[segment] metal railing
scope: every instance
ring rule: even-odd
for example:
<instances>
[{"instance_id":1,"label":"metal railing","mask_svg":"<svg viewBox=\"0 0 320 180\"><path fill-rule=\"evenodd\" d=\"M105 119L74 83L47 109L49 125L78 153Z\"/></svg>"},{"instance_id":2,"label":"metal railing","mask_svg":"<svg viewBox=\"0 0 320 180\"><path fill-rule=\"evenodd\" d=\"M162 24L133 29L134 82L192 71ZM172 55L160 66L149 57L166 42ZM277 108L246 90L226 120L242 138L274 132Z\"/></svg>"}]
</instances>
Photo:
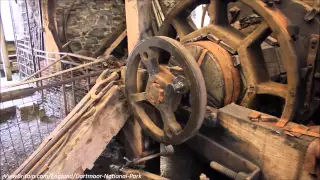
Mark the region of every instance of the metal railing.
<instances>
[{"instance_id":1,"label":"metal railing","mask_svg":"<svg viewBox=\"0 0 320 180\"><path fill-rule=\"evenodd\" d=\"M108 59L99 59L70 54L63 54L61 58L55 59L51 57L47 58L49 53L39 50L35 50L39 58L42 69L35 72L20 82L6 86L1 87L0 110L0 169L1 175L10 173L22 163L37 147L42 141L56 126L75 106L87 93L94 84L96 79L104 69L104 65ZM77 57L77 62L70 61L71 57ZM62 53L56 53L59 58Z\"/></svg>"}]
</instances>

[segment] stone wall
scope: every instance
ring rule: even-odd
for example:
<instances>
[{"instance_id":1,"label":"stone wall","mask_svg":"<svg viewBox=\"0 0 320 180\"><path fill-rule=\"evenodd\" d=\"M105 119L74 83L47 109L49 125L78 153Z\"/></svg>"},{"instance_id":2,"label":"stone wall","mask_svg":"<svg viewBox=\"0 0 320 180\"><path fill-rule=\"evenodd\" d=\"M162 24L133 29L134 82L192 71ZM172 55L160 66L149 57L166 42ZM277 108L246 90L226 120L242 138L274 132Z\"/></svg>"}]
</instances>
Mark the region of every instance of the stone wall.
<instances>
[{"instance_id":1,"label":"stone wall","mask_svg":"<svg viewBox=\"0 0 320 180\"><path fill-rule=\"evenodd\" d=\"M125 13L124 2L121 0L57 0L56 10L57 22L60 40L65 43L71 41L69 47L71 52L78 53L90 56L98 47L100 47L104 39L111 33L117 29L120 25L125 23Z\"/></svg>"},{"instance_id":2,"label":"stone wall","mask_svg":"<svg viewBox=\"0 0 320 180\"><path fill-rule=\"evenodd\" d=\"M24 64L19 66L19 71L22 76L27 76L32 74L38 70L37 62L39 57L34 56L34 52L30 50L31 47L39 50L43 49L42 29L40 9L39 0L29 0L23 1L19 1L10 1L10 6L12 11L13 23L13 28L15 37L17 41L17 59L19 64ZM27 50L20 50L18 49L29 49Z\"/></svg>"}]
</instances>

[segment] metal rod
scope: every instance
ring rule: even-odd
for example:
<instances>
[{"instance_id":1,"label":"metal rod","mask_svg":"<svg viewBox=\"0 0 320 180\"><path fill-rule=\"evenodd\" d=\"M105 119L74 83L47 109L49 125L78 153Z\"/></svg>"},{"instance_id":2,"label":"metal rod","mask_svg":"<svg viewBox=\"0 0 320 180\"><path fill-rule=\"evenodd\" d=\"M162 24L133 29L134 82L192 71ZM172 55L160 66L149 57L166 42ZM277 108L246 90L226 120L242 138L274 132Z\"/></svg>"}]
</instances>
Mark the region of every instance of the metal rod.
<instances>
[{"instance_id":1,"label":"metal rod","mask_svg":"<svg viewBox=\"0 0 320 180\"><path fill-rule=\"evenodd\" d=\"M36 76L45 70L49 68L59 62L61 62L59 61L67 56L67 55L64 56L51 63L47 66L41 69L28 77L22 80L22 82L29 80L34 77Z\"/></svg>"},{"instance_id":2,"label":"metal rod","mask_svg":"<svg viewBox=\"0 0 320 180\"><path fill-rule=\"evenodd\" d=\"M40 87L25 89L20 89L20 90L15 92L15 94L11 94L11 96L10 97L6 96L5 97L1 97L1 101L0 102L3 102L11 100L16 99L27 94L28 95L37 91L50 88L57 86L61 86L60 85L69 83L86 78L94 76L97 76L103 72L103 70L101 70L99 71L85 75L79 76L73 78L67 79L69 80L58 81L50 84L44 85Z\"/></svg>"},{"instance_id":3,"label":"metal rod","mask_svg":"<svg viewBox=\"0 0 320 180\"><path fill-rule=\"evenodd\" d=\"M22 82L15 84L14 84L7 86L3 86L3 89L5 89L18 86L30 83L32 83L42 80L51 78L62 74L65 73L80 69L84 68L85 67L89 66L106 61L110 58L108 58L104 59L98 60L94 62L88 63L72 68L62 71L52 74L48 76L43 77L32 80Z\"/></svg>"}]
</instances>

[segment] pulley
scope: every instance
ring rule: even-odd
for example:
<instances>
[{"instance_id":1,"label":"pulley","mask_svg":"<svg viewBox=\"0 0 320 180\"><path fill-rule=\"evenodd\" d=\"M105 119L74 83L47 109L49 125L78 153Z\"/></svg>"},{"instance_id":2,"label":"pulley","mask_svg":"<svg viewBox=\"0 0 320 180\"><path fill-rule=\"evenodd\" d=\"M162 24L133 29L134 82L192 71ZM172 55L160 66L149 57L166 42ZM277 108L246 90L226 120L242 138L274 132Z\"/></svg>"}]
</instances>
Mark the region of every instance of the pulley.
<instances>
[{"instance_id":1,"label":"pulley","mask_svg":"<svg viewBox=\"0 0 320 180\"><path fill-rule=\"evenodd\" d=\"M184 46L176 40L166 37L153 37L142 41L134 48L128 59L125 80L125 87L127 98L139 122L146 132L157 141L169 144L180 144L192 137L199 129L203 123L206 106L206 90L204 80L201 71L194 58ZM183 124L179 123L174 114L178 106L182 101L186 102L190 102L191 113L188 121ZM142 69L146 69L149 76L145 87L138 88L137 77L137 73ZM168 66L169 59L173 59L180 65L171 67ZM157 122L156 114L151 113L156 111L152 110L153 107L160 115L161 122Z\"/></svg>"}]
</instances>

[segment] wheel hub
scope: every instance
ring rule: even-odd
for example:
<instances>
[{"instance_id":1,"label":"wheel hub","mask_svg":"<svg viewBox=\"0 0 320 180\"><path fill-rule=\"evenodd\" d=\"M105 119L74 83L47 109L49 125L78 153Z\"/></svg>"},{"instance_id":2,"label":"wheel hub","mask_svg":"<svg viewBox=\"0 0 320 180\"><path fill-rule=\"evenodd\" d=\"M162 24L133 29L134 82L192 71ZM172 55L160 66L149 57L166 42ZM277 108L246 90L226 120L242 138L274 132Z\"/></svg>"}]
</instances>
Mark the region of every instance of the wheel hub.
<instances>
[{"instance_id":1,"label":"wheel hub","mask_svg":"<svg viewBox=\"0 0 320 180\"><path fill-rule=\"evenodd\" d=\"M240 76L237 68L233 66L232 58L231 54L224 49L220 46L215 43L208 41L200 41L184 44L197 61L200 68L204 77L207 89L208 103L216 107L222 107L226 105L236 101L238 99L240 92Z\"/></svg>"},{"instance_id":2,"label":"wheel hub","mask_svg":"<svg viewBox=\"0 0 320 180\"><path fill-rule=\"evenodd\" d=\"M161 86L161 85L155 82L151 82L149 83L148 84L146 90L146 99L151 103L154 105L158 104L162 102L164 98L164 90Z\"/></svg>"}]
</instances>

